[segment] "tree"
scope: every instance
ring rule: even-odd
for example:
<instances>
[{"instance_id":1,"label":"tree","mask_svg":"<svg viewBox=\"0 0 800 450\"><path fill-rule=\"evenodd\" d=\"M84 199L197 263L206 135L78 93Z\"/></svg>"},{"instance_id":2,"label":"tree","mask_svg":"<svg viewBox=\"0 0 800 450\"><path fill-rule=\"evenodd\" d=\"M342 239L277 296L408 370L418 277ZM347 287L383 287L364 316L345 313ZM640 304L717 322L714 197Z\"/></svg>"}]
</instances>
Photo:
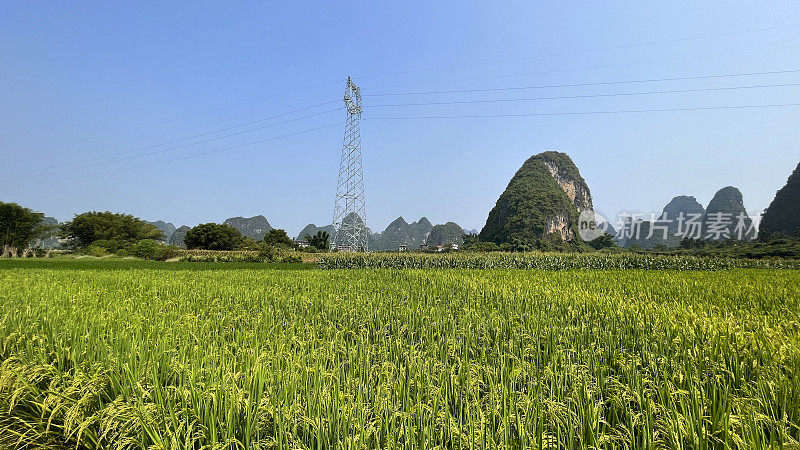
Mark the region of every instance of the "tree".
<instances>
[{"instance_id":1,"label":"tree","mask_svg":"<svg viewBox=\"0 0 800 450\"><path fill-rule=\"evenodd\" d=\"M469 249L480 242L477 234L473 233L468 233L470 234L462 234L462 239L463 243L462 248L467 249Z\"/></svg>"},{"instance_id":2,"label":"tree","mask_svg":"<svg viewBox=\"0 0 800 450\"><path fill-rule=\"evenodd\" d=\"M236 229L228 225L212 223L205 223L196 226L187 231L184 239L187 249L224 250L234 250L243 240L241 233Z\"/></svg>"},{"instance_id":3,"label":"tree","mask_svg":"<svg viewBox=\"0 0 800 450\"><path fill-rule=\"evenodd\" d=\"M257 242L253 239L249 237L245 237L243 236L242 240L238 243L235 249L236 250L254 251L260 250L263 245L263 242Z\"/></svg>"},{"instance_id":4,"label":"tree","mask_svg":"<svg viewBox=\"0 0 800 450\"><path fill-rule=\"evenodd\" d=\"M83 248L88 246L97 241L104 241L104 246L110 250L115 251L125 246L145 239L164 240L164 235L157 227L131 215L117 213L92 211L76 215L73 220L63 225L60 233L61 237L68 239L71 246Z\"/></svg>"},{"instance_id":5,"label":"tree","mask_svg":"<svg viewBox=\"0 0 800 450\"><path fill-rule=\"evenodd\" d=\"M471 244L469 248L471 250L479 252L487 252L498 251L499 249L498 245L493 242L476 242Z\"/></svg>"},{"instance_id":6,"label":"tree","mask_svg":"<svg viewBox=\"0 0 800 450\"><path fill-rule=\"evenodd\" d=\"M53 227L42 224L44 214L30 210L15 203L8 203L0 202L0 245L3 249L10 248L15 254L17 249L26 248L37 238L47 233Z\"/></svg>"},{"instance_id":7,"label":"tree","mask_svg":"<svg viewBox=\"0 0 800 450\"><path fill-rule=\"evenodd\" d=\"M308 234L304 237L309 245L319 250L327 250L329 247L329 242L330 236L328 232L324 231L319 231L314 235L312 236Z\"/></svg>"},{"instance_id":8,"label":"tree","mask_svg":"<svg viewBox=\"0 0 800 450\"><path fill-rule=\"evenodd\" d=\"M613 236L608 233L604 233L602 236L598 237L591 241L587 242L589 246L597 250L604 248L611 248L616 246L616 244L613 240Z\"/></svg>"},{"instance_id":9,"label":"tree","mask_svg":"<svg viewBox=\"0 0 800 450\"><path fill-rule=\"evenodd\" d=\"M264 237L263 241L268 245L272 246L293 248L295 244L294 244L293 240L289 237L286 231L282 229L271 229Z\"/></svg>"}]
</instances>

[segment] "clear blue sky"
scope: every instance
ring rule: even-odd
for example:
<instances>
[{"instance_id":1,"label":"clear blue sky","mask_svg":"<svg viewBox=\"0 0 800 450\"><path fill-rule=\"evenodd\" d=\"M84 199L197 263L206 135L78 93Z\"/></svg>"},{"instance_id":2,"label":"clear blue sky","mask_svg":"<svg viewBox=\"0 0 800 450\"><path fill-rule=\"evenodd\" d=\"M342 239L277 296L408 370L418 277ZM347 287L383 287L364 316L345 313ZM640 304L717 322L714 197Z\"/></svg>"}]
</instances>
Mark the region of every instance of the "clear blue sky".
<instances>
[{"instance_id":1,"label":"clear blue sky","mask_svg":"<svg viewBox=\"0 0 800 450\"><path fill-rule=\"evenodd\" d=\"M385 117L456 116L690 108L716 106L800 103L800 86L738 89L745 86L800 83L800 72L765 75L538 89L378 97L371 94L611 82L800 69L800 25L800 3L793 1L747 2L442 2L26 2L2 0L0 12L0 200L17 202L63 220L86 210L124 211L149 220L163 219L179 225L261 214L294 236L305 223L330 223L343 130L340 126L164 164L159 162L343 122L341 110L201 143L205 140L339 107L347 74L363 87L365 109L362 130L369 227L379 231L400 214L410 221L425 215L435 224L452 219L467 228L481 228L491 207L523 160L544 150L557 150L570 154L590 186L597 210L610 215L622 210L659 211L674 195L695 195L704 206L718 189L730 184L741 188L748 211L765 208L800 159L800 107L480 118L389 120ZM594 97L503 102L394 107L377 105L572 96ZM602 97L597 94L720 88L736 89ZM112 162L92 159L128 151L115 159L157 151L153 154ZM331 101L335 103L269 120L265 118ZM255 124L219 133L210 132L258 120ZM133 151L177 140L174 144Z\"/></svg>"}]
</instances>

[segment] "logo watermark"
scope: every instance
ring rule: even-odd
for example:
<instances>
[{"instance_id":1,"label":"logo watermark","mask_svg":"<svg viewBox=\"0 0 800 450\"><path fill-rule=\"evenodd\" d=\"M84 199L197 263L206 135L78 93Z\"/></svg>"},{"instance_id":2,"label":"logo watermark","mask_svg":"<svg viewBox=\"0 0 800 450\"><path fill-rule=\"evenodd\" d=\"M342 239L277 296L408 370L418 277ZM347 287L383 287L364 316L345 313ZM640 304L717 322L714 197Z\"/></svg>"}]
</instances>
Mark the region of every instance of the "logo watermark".
<instances>
[{"instance_id":1,"label":"logo watermark","mask_svg":"<svg viewBox=\"0 0 800 450\"><path fill-rule=\"evenodd\" d=\"M607 220L600 214L592 210L584 210L579 214L578 223L578 231L582 240L587 242L592 241L602 236L607 233L614 234Z\"/></svg>"},{"instance_id":2,"label":"logo watermark","mask_svg":"<svg viewBox=\"0 0 800 450\"><path fill-rule=\"evenodd\" d=\"M722 212L706 213L681 213L671 216L666 212L656 213L636 213L620 212L615 219L615 227L611 227L611 222L602 214L596 211L585 210L580 213L578 220L578 231L582 240L589 242L608 233L618 240L665 240L684 239L725 240L730 239L747 240L754 239L757 235L761 212L749 214L743 211L735 214Z\"/></svg>"}]
</instances>

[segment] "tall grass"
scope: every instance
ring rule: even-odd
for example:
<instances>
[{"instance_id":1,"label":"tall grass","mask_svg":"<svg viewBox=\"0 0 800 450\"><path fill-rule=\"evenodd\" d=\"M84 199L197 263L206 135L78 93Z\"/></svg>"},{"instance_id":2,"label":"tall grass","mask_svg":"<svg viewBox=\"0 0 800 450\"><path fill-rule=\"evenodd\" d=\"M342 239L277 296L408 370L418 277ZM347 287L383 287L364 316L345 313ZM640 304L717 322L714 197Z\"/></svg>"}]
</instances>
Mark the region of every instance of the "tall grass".
<instances>
[{"instance_id":1,"label":"tall grass","mask_svg":"<svg viewBox=\"0 0 800 450\"><path fill-rule=\"evenodd\" d=\"M748 270L709 272L644 271L388 270L280 271L254 268L249 270L60 270L41 268L0 270L0 447L55 448L528 448L762 448L798 442L800 433L800 271Z\"/></svg>"}]
</instances>

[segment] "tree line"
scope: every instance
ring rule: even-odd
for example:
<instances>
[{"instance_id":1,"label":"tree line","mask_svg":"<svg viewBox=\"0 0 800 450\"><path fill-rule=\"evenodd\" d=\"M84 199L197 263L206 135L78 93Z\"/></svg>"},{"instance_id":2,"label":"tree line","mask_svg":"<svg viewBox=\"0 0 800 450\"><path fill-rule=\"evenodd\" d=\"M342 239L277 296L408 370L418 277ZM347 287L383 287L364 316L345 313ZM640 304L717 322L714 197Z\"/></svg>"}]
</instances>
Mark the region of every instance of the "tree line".
<instances>
[{"instance_id":1,"label":"tree line","mask_svg":"<svg viewBox=\"0 0 800 450\"><path fill-rule=\"evenodd\" d=\"M14 203L0 202L0 245L4 256L23 256L33 248L38 240L57 235L64 248L94 256L113 254L124 256L130 255L147 259L167 259L180 253L180 249L164 244L165 236L156 226L129 214L91 211L76 215L73 219L59 226L43 224L44 214ZM218 250L250 250L268 253L276 249L301 249L298 243L294 242L283 229L272 229L260 240L244 237L239 230L226 224L204 223L187 230L184 240L187 249ZM329 233L320 230L315 236L306 235L305 239L309 246L301 248L306 251L320 251L329 249Z\"/></svg>"}]
</instances>

